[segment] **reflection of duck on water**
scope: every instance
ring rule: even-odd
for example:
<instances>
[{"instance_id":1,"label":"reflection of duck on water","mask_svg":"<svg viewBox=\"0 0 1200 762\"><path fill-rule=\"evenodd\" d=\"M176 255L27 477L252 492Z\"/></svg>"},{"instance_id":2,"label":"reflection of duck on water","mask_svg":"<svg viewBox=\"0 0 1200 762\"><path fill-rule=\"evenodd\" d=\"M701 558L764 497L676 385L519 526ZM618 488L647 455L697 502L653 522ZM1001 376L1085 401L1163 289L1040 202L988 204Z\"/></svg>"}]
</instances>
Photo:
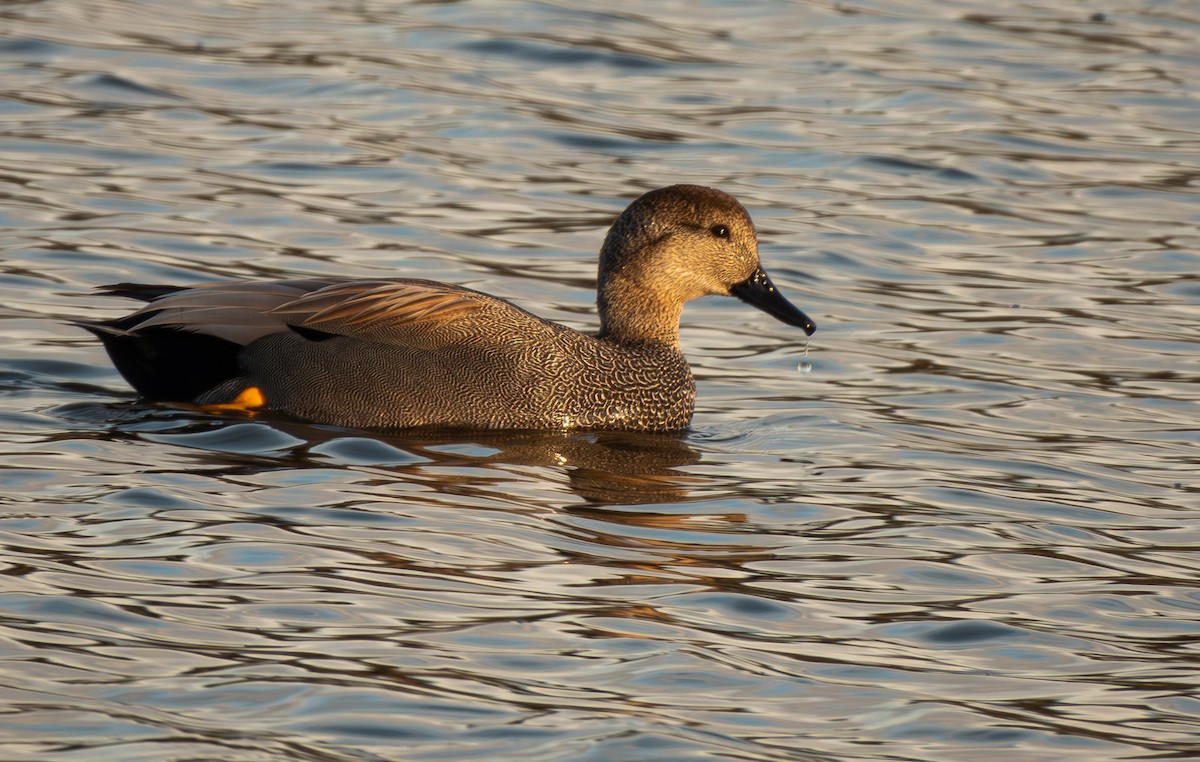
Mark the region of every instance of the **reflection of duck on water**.
<instances>
[{"instance_id":1,"label":"reflection of duck on water","mask_svg":"<svg viewBox=\"0 0 1200 762\"><path fill-rule=\"evenodd\" d=\"M285 469L332 468L361 469L424 485L436 493L498 498L512 492L515 483L529 481L521 466L550 469L543 485L562 483L552 474L561 472L566 478L565 486L589 504L625 505L689 501L689 490L708 480L677 469L701 462L701 454L687 444L684 433L457 430L422 430L358 432L280 418L247 423L241 415L220 414L219 418L174 408L77 403L56 408L59 415L94 426L105 424L105 439L148 440L184 448L199 472L241 475ZM555 508L564 505L561 495L549 501ZM546 499L530 496L535 503Z\"/></svg>"},{"instance_id":2,"label":"reflection of duck on water","mask_svg":"<svg viewBox=\"0 0 1200 762\"><path fill-rule=\"evenodd\" d=\"M452 492L464 488L476 488L489 482L487 473L474 468L470 476L448 470L444 466L493 466L500 469L510 466L530 466L561 469L571 490L589 504L626 505L687 501L689 487L704 481L702 477L691 475L677 469L700 462L701 454L689 446L682 434L633 432L498 432L481 431L446 433L419 432L374 435L375 439L430 460L438 468L416 465L425 483L442 492ZM497 477L509 477L506 472L497 470Z\"/></svg>"}]
</instances>

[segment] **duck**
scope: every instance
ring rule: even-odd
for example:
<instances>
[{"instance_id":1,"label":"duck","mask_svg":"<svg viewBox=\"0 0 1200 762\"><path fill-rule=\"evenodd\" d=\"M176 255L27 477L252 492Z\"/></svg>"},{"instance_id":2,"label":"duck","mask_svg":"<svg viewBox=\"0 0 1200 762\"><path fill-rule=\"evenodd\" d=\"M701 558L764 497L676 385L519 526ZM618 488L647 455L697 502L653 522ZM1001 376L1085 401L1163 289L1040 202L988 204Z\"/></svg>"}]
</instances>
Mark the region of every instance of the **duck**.
<instances>
[{"instance_id":1,"label":"duck","mask_svg":"<svg viewBox=\"0 0 1200 762\"><path fill-rule=\"evenodd\" d=\"M225 281L187 285L116 284L98 287L101 294L138 300L145 304L123 318L76 322L98 338L120 374L144 401L198 406L206 410L278 415L317 424L363 429L457 429L682 431L689 427L695 410L696 382L680 345L680 316L685 302L707 295L733 296L812 336L816 324L780 293L760 264L755 226L739 200L715 188L687 184L655 189L636 198L614 221L600 249L597 290L598 332L590 334L541 318L506 300L462 286L422 279L317 277L264 281Z\"/></svg>"}]
</instances>

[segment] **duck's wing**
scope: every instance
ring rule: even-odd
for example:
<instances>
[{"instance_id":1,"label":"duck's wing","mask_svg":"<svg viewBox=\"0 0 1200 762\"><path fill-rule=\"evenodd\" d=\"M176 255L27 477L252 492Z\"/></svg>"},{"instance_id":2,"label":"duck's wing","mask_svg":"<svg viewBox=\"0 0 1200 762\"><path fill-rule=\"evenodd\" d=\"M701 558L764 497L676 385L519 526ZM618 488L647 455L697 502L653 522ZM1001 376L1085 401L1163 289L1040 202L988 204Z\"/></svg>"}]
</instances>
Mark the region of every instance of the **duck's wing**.
<instances>
[{"instance_id":1,"label":"duck's wing","mask_svg":"<svg viewBox=\"0 0 1200 762\"><path fill-rule=\"evenodd\" d=\"M311 279L303 280L203 284L172 292L142 293L141 298L151 299L146 306L121 321L121 330L131 333L158 326L197 332L245 345L265 335L291 330L312 339L346 336L384 343L432 347L470 340L478 342L501 339L493 329L506 323L522 326L527 333L551 330L548 323L503 300L466 288L425 280L358 280ZM140 296L124 285L108 288L108 292L128 296Z\"/></svg>"},{"instance_id":2,"label":"duck's wing","mask_svg":"<svg viewBox=\"0 0 1200 762\"><path fill-rule=\"evenodd\" d=\"M274 308L270 314L286 321L290 326L337 335L353 336L392 343L407 343L404 338L412 334L435 334L441 331L454 331L456 322L468 322L472 313L516 308L492 297L464 288L432 281L405 280L401 281L354 281L331 285L305 294Z\"/></svg>"},{"instance_id":3,"label":"duck's wing","mask_svg":"<svg viewBox=\"0 0 1200 762\"><path fill-rule=\"evenodd\" d=\"M114 335L135 335L157 327L187 331L220 338L238 345L245 345L263 336L289 329L286 322L270 314L273 309L317 289L330 285L330 281L312 279L254 282L214 282L181 287L158 286L124 283L101 287L104 294L140 299L148 304L124 318L100 324Z\"/></svg>"}]
</instances>

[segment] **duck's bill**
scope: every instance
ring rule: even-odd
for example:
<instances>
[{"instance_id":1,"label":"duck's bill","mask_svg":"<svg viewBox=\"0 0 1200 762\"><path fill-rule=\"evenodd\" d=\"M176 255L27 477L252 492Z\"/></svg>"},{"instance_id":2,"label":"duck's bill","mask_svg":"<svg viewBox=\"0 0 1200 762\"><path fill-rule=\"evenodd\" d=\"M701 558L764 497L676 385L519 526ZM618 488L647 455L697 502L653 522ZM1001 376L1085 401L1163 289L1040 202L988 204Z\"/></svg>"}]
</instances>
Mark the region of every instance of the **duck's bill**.
<instances>
[{"instance_id":1,"label":"duck's bill","mask_svg":"<svg viewBox=\"0 0 1200 762\"><path fill-rule=\"evenodd\" d=\"M807 335L812 335L817 328L812 320L780 294L768 276L760 267L748 279L730 288L731 294L785 323L802 328Z\"/></svg>"}]
</instances>

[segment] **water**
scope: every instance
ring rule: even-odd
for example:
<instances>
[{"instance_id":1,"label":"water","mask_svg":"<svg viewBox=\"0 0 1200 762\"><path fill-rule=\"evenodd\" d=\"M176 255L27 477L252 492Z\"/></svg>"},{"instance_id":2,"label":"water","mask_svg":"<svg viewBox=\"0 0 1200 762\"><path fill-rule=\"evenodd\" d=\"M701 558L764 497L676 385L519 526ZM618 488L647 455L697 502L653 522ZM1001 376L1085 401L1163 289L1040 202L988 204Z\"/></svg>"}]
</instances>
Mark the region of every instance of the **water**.
<instances>
[{"instance_id":1,"label":"water","mask_svg":"<svg viewBox=\"0 0 1200 762\"><path fill-rule=\"evenodd\" d=\"M1199 759L1200 303L1200 14L1193 3L904 2L616 3L591 12L556 3L187 3L45 0L0 4L0 246L0 483L4 500L0 602L0 757L17 760L996 760ZM699 300L684 312L684 344L699 377L699 413L686 436L392 436L137 405L93 339L64 321L117 315L127 307L90 294L96 284L342 274L435 277L489 291L578 328L593 328L594 256L608 222L637 192L676 181L715 185L742 198L760 226L763 261L783 290L821 326L812 341L733 300Z\"/></svg>"}]
</instances>

